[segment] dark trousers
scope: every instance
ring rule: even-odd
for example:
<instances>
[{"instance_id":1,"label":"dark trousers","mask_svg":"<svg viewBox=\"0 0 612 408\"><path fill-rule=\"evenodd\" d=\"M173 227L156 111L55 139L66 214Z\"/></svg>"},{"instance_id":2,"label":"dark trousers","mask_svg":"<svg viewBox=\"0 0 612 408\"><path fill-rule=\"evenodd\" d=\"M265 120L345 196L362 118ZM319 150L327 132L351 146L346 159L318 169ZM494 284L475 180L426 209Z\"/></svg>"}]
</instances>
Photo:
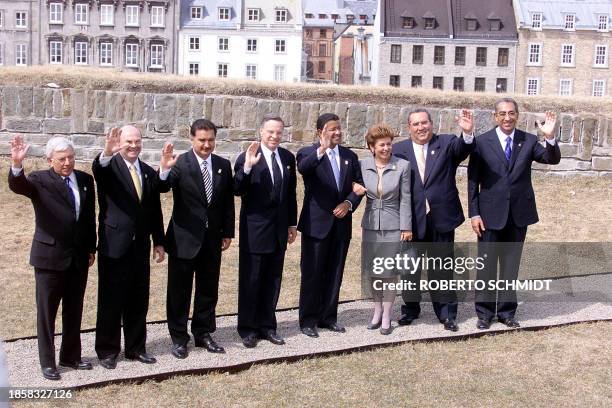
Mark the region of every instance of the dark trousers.
<instances>
[{"instance_id":1,"label":"dark trousers","mask_svg":"<svg viewBox=\"0 0 612 408\"><path fill-rule=\"evenodd\" d=\"M301 281L299 305L299 320L301 328L319 325L328 325L337 322L337 309L345 262L350 242L350 237L340 234L335 221L329 235L323 239L318 239L302 234L301 249Z\"/></svg>"},{"instance_id":2,"label":"dark trousers","mask_svg":"<svg viewBox=\"0 0 612 408\"><path fill-rule=\"evenodd\" d=\"M499 266L499 280L506 281L516 280L518 276L523 245L528 227L517 227L509 213L507 222L503 229L499 230L486 229L479 240L479 257L487 254L484 268L477 273L477 280L492 281L498 280L498 264ZM510 289L498 292L494 290L476 291L475 311L479 319L490 320L495 316L505 319L514 317L517 307L516 292Z\"/></svg>"},{"instance_id":3,"label":"dark trousers","mask_svg":"<svg viewBox=\"0 0 612 408\"><path fill-rule=\"evenodd\" d=\"M239 287L238 310L238 321L237 328L239 335L243 338L252 334L264 334L270 330L276 331L277 325L275 313L280 292L285 252L279 248L276 252L264 254L256 254L240 249L239 258Z\"/></svg>"},{"instance_id":4,"label":"dark trousers","mask_svg":"<svg viewBox=\"0 0 612 408\"><path fill-rule=\"evenodd\" d=\"M62 340L59 358L62 362L74 363L80 361L81 355L80 329L82 319L83 303L88 273L88 268L87 264L76 266L73 261L69 269L62 271L57 271L35 268L37 323L37 333L39 356L41 367L56 367L54 342L55 322L60 302L62 302Z\"/></svg>"},{"instance_id":5,"label":"dark trousers","mask_svg":"<svg viewBox=\"0 0 612 408\"><path fill-rule=\"evenodd\" d=\"M187 329L194 277L195 273L195 285L194 302L191 329L194 338L200 338L216 330L215 311L218 298L218 290L221 260L221 239L205 239L199 252L193 259L183 259L173 256L169 256L167 296L167 316L169 332L174 344L186 345L190 339Z\"/></svg>"},{"instance_id":6,"label":"dark trousers","mask_svg":"<svg viewBox=\"0 0 612 408\"><path fill-rule=\"evenodd\" d=\"M429 258L438 258L453 257L454 253L454 238L455 234L454 230L449 232L438 232L433 226L430 213L426 217L426 230L423 239L414 239L413 241L418 249L416 256L421 256L422 252ZM433 308L437 317L441 322L447 319L456 319L458 304L455 291L432 290L430 293ZM421 296L417 279L417 290L403 291L402 296L405 304L401 306L401 313L411 319L418 318L421 310L420 305ZM453 279L453 271L434 268L427 268L428 281L444 281ZM420 278L421 270L417 270L415 275Z\"/></svg>"},{"instance_id":7,"label":"dark trousers","mask_svg":"<svg viewBox=\"0 0 612 408\"><path fill-rule=\"evenodd\" d=\"M121 349L121 325L123 321L125 354L136 354L146 352L146 318L148 310L149 300L150 266L150 243L134 241L127 253L117 260L100 254L98 258L99 285L98 290L98 305L96 329L95 350L100 359L118 355Z\"/></svg>"}]
</instances>

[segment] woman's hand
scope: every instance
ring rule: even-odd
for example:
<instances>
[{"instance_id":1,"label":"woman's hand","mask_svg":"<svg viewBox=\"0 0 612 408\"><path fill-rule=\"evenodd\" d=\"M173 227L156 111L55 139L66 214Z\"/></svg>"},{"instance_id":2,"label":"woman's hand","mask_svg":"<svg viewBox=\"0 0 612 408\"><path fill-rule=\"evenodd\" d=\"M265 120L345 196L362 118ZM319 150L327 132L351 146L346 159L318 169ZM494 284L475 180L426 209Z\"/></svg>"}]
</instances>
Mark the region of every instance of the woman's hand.
<instances>
[{"instance_id":1,"label":"woman's hand","mask_svg":"<svg viewBox=\"0 0 612 408\"><path fill-rule=\"evenodd\" d=\"M412 231L401 231L400 241L412 241L413 237Z\"/></svg>"}]
</instances>

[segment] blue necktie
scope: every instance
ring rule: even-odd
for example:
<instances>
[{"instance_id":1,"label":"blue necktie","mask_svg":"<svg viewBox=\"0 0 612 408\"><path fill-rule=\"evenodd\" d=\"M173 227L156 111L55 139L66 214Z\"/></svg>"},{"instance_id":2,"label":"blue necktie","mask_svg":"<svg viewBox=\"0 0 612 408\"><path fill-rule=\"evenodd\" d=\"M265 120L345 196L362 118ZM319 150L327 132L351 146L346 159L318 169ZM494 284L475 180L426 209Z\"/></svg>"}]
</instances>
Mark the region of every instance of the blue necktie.
<instances>
[{"instance_id":1,"label":"blue necktie","mask_svg":"<svg viewBox=\"0 0 612 408\"><path fill-rule=\"evenodd\" d=\"M76 218L76 201L74 193L70 185L70 181L69 177L65 177L64 180L68 191L68 195Z\"/></svg>"},{"instance_id":2,"label":"blue necktie","mask_svg":"<svg viewBox=\"0 0 612 408\"><path fill-rule=\"evenodd\" d=\"M340 190L340 171L338 167L338 164L335 158L336 154L334 150L330 150L330 160L332 169L336 183L338 190Z\"/></svg>"},{"instance_id":3,"label":"blue necktie","mask_svg":"<svg viewBox=\"0 0 612 408\"><path fill-rule=\"evenodd\" d=\"M511 137L508 136L506 140L505 150L504 151L507 162L510 162L511 154L511 147L512 141Z\"/></svg>"}]
</instances>

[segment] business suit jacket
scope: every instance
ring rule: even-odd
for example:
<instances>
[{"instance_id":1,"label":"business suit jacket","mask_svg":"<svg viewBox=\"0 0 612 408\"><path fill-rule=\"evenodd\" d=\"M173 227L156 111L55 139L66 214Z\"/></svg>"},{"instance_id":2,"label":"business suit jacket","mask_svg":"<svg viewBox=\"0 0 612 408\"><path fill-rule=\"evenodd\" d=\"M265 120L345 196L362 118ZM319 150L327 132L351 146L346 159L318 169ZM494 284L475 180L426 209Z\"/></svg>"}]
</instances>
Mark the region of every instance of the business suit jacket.
<instances>
[{"instance_id":1,"label":"business suit jacket","mask_svg":"<svg viewBox=\"0 0 612 408\"><path fill-rule=\"evenodd\" d=\"M350 201L354 212L362 199L352 191L352 182L363 184L360 165L356 154L349 149L339 145L340 169L340 191L336 185L331 164L326 153L319 161L317 154L317 150L321 144L317 143L300 149L297 154L297 162L298 170L303 176L305 190L303 205L298 224L298 230L310 237L323 240L328 234L336 221L341 235L350 240L352 230L351 211L342 219L336 218L332 212L335 207L346 200Z\"/></svg>"},{"instance_id":2,"label":"business suit jacket","mask_svg":"<svg viewBox=\"0 0 612 408\"><path fill-rule=\"evenodd\" d=\"M76 219L65 181L53 169L31 172L26 178L23 170L16 178L9 169L8 179L9 187L13 192L28 197L32 202L35 213L35 230L30 253L30 264L36 268L61 271L68 269L74 259L80 267L87 267L89 254L94 254L96 250L95 209L95 190L92 176L79 170L74 170L78 185L80 200L80 208L79 219Z\"/></svg>"},{"instance_id":3,"label":"business suit jacket","mask_svg":"<svg viewBox=\"0 0 612 408\"><path fill-rule=\"evenodd\" d=\"M441 233L453 231L465 220L456 184L456 170L460 163L465 160L474 148L474 143L466 144L462 137L444 134L440 135L434 134L428 146L425 170L425 181L421 180L416 163L416 157L411 139L402 141L393 145L393 154L414 164L410 166L411 176L412 212L413 215L412 230L416 239L423 239L426 232L426 198L429 203L430 209L430 219L435 229Z\"/></svg>"},{"instance_id":4,"label":"business suit jacket","mask_svg":"<svg viewBox=\"0 0 612 408\"><path fill-rule=\"evenodd\" d=\"M240 154L236 161L234 169L234 191L236 195L241 196L242 202L240 216L240 248L251 253L272 253L279 248L283 251L287 248L288 228L297 224L296 177L296 163L294 155L284 148L278 147L277 150L282 166L283 175L280 201L276 199L269 168L260 147L257 152L262 155L258 163L253 167L248 175L244 172L245 153Z\"/></svg>"},{"instance_id":5,"label":"business suit jacket","mask_svg":"<svg viewBox=\"0 0 612 408\"><path fill-rule=\"evenodd\" d=\"M471 156L468 168L468 185L469 217L480 215L487 229L500 230L506 225L509 213L517 227L522 227L536 223L538 219L534 193L531 181L531 166L533 161L546 164L558 164L562 156L557 142L554 146L546 142L544 147L538 141L538 137L515 128L510 164L507 162L495 129L493 129L475 138L475 149Z\"/></svg>"},{"instance_id":6,"label":"business suit jacket","mask_svg":"<svg viewBox=\"0 0 612 408\"><path fill-rule=\"evenodd\" d=\"M209 239L213 241L225 238L233 238L235 225L234 214L233 181L231 165L228 160L211 153L213 193L211 203L207 202L201 170L194 152L191 150L180 155L165 181L160 181L160 192L167 192L172 188L174 201L172 216L166 232L166 250L170 255L183 259L192 259L197 256L205 239Z\"/></svg>"},{"instance_id":7,"label":"business suit jacket","mask_svg":"<svg viewBox=\"0 0 612 408\"><path fill-rule=\"evenodd\" d=\"M377 231L390 230L410 231L412 228L410 183L411 185L410 163L403 159L393 156L383 171L382 180L382 197L378 197L378 174L374 157L370 157L361 160L361 170L367 197L366 206L361 225L364 229Z\"/></svg>"}]
</instances>

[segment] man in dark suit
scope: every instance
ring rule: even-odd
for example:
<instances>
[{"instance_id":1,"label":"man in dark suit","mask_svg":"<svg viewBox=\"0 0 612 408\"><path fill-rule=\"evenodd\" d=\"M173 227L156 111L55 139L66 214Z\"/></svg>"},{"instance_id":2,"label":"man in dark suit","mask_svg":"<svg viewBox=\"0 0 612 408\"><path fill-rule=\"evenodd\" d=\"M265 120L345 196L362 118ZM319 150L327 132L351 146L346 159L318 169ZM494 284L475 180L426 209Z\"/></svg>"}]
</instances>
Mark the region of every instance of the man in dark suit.
<instances>
[{"instance_id":1,"label":"man in dark suit","mask_svg":"<svg viewBox=\"0 0 612 408\"><path fill-rule=\"evenodd\" d=\"M221 252L229 248L234 234L234 204L232 171L230 161L211 153L214 151L217 128L210 120L198 119L192 125L190 131L191 150L178 157L174 157L172 144L168 143L163 148L159 175L162 193L172 189L174 202L172 215L166 234L166 248L169 254L167 298L167 311L168 325L173 344L171 354L180 359L188 357L187 345L190 339L187 327L193 281L195 271L195 285L194 304L191 329L196 347L203 347L214 353L223 353L224 349L213 340L211 335L216 329L215 318L221 261Z\"/></svg>"},{"instance_id":2,"label":"man in dark suit","mask_svg":"<svg viewBox=\"0 0 612 408\"><path fill-rule=\"evenodd\" d=\"M490 252L484 269L479 272L478 279L497 280L497 267L499 262L499 279L503 281L517 280L523 244L528 226L538 221L534 192L531 181L531 166L533 161L546 164L558 164L562 155L554 137L557 116L552 112L546 112L545 122L536 124L546 139L545 147L538 142L537 136L515 128L519 114L518 105L513 99L503 98L496 102L494 116L498 126L476 138L474 151L471 156L468 168L468 189L469 211L472 227L480 242L479 252ZM511 328L520 326L515 316L517 306L515 290L499 291L499 299L494 291L477 293L475 307L478 318L477 325L478 329L488 329L495 315L500 322Z\"/></svg>"},{"instance_id":3,"label":"man in dark suit","mask_svg":"<svg viewBox=\"0 0 612 408\"><path fill-rule=\"evenodd\" d=\"M426 252L429 258L452 256L455 230L465 220L456 185L456 171L459 164L468 157L473 148L473 117L470 111L464 110L456 120L462 130L461 136L433 133L433 124L429 112L424 109L418 109L409 113L408 122L410 139L398 143L393 146L393 154L409 161L411 171L412 213L414 242L418 243L417 248ZM433 307L437 317L446 330L457 331L458 327L456 323L457 305L456 294L452 291L441 291L430 291ZM401 325L408 325L420 315L420 290L403 291L402 315L398 322ZM448 280L453 278L453 272L431 268L428 271L428 280ZM415 271L417 278L422 271Z\"/></svg>"},{"instance_id":4,"label":"man in dark suit","mask_svg":"<svg viewBox=\"0 0 612 408\"><path fill-rule=\"evenodd\" d=\"M298 170L303 176L305 192L303 205L297 229L302 233L301 262L301 282L299 308L299 321L302 332L309 337L319 337L316 327L325 328L335 332L345 332L345 328L337 323L337 309L345 262L351 238L352 226L351 213L358 207L361 197L353 192L353 183L363 184L358 157L354 152L340 145L342 141L342 132L339 117L331 113L326 113L319 116L316 125L319 143L300 149L297 154L297 162Z\"/></svg>"},{"instance_id":5,"label":"man in dark suit","mask_svg":"<svg viewBox=\"0 0 612 408\"><path fill-rule=\"evenodd\" d=\"M151 364L157 360L146 352L146 318L148 310L150 273L151 236L153 240L153 253L158 263L164 260L163 235L163 221L156 171L138 158L142 148L142 137L138 128L129 125L121 128L113 128L107 136L103 152L95 158L92 168L98 187L99 219L98 273L99 279L95 349L102 366L110 370L116 368L116 359L121 349L121 322L123 326L126 359Z\"/></svg>"},{"instance_id":6,"label":"man in dark suit","mask_svg":"<svg viewBox=\"0 0 612 408\"><path fill-rule=\"evenodd\" d=\"M246 348L256 347L258 339L266 339L275 344L280 345L284 344L284 340L276 331L277 326L275 312L280 291L285 252L288 244L294 243L297 233L296 169L295 157L291 152L279 146L283 135L284 125L282 118L275 114L264 115L259 131L262 144L253 141L245 153L240 154L235 163L234 192L241 197L239 271L238 330Z\"/></svg>"},{"instance_id":7,"label":"man in dark suit","mask_svg":"<svg viewBox=\"0 0 612 408\"><path fill-rule=\"evenodd\" d=\"M11 170L8 177L9 188L14 192L28 197L32 202L35 213L35 231L30 254L30 264L34 267L36 286L37 330L39 356L43 377L52 380L60 380L60 375L56 367L54 341L55 321L60 301L62 302L62 319L63 333L59 359L59 365L76 369L91 369L93 365L81 359L80 328L88 271L95 259L96 236L95 227L95 193L93 179L89 174L74 169L75 159L73 144L62 136L49 139L46 148L46 154L50 169L31 173L26 177L22 167L29 145L25 145L21 137L17 135L11 143Z\"/></svg>"}]
</instances>

